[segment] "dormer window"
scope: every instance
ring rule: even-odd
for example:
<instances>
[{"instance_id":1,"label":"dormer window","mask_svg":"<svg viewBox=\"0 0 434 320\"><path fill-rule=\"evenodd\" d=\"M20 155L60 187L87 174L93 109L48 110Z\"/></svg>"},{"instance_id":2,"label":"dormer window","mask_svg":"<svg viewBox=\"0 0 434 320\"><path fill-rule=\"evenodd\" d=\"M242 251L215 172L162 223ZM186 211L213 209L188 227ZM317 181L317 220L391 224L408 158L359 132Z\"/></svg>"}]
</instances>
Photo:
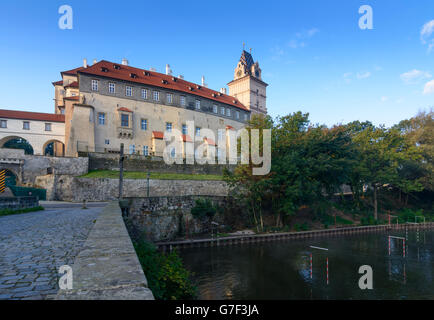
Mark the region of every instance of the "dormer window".
<instances>
[{"instance_id":1,"label":"dormer window","mask_svg":"<svg viewBox=\"0 0 434 320\"><path fill-rule=\"evenodd\" d=\"M115 70L119 70L122 68L118 65L113 65L113 66Z\"/></svg>"},{"instance_id":2,"label":"dormer window","mask_svg":"<svg viewBox=\"0 0 434 320\"><path fill-rule=\"evenodd\" d=\"M137 74L133 73L132 74L131 72L130 77L134 79L137 78Z\"/></svg>"},{"instance_id":3,"label":"dormer window","mask_svg":"<svg viewBox=\"0 0 434 320\"><path fill-rule=\"evenodd\" d=\"M107 73L109 71L108 68L104 67L101 67L101 71L105 73Z\"/></svg>"}]
</instances>

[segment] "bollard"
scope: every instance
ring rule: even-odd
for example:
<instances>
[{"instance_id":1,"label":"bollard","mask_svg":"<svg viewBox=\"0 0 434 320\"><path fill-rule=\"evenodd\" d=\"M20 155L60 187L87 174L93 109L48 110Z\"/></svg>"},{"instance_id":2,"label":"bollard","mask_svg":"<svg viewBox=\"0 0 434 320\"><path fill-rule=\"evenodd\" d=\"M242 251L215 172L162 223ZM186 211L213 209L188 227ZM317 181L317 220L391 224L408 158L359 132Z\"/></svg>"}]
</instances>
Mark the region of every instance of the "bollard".
<instances>
[{"instance_id":1,"label":"bollard","mask_svg":"<svg viewBox=\"0 0 434 320\"><path fill-rule=\"evenodd\" d=\"M86 202L86 200L83 200L82 210L83 209L87 209Z\"/></svg>"},{"instance_id":2,"label":"bollard","mask_svg":"<svg viewBox=\"0 0 434 320\"><path fill-rule=\"evenodd\" d=\"M310 253L310 276L311 280L313 278L313 274L312 261L312 253Z\"/></svg>"}]
</instances>

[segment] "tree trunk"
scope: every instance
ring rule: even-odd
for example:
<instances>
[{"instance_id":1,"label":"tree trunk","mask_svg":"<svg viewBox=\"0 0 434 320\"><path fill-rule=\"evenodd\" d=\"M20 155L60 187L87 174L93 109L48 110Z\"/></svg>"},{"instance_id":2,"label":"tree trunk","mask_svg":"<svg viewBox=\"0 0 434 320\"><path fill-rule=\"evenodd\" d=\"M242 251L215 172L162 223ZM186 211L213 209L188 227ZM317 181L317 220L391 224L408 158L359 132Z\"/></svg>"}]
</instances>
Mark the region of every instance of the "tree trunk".
<instances>
[{"instance_id":1,"label":"tree trunk","mask_svg":"<svg viewBox=\"0 0 434 320\"><path fill-rule=\"evenodd\" d=\"M407 207L408 203L409 195L407 192L406 197L405 204Z\"/></svg>"},{"instance_id":2,"label":"tree trunk","mask_svg":"<svg viewBox=\"0 0 434 320\"><path fill-rule=\"evenodd\" d=\"M377 194L377 187L374 183L374 216L375 220L378 220L378 211Z\"/></svg>"}]
</instances>

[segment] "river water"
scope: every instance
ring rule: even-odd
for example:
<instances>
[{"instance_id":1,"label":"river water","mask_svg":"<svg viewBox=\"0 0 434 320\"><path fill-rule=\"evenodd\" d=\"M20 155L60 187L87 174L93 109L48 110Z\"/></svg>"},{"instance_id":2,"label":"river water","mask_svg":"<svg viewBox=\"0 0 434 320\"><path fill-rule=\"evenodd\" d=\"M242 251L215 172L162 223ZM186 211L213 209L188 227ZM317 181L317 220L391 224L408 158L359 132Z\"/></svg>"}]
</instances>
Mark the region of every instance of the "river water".
<instances>
[{"instance_id":1,"label":"river water","mask_svg":"<svg viewBox=\"0 0 434 320\"><path fill-rule=\"evenodd\" d=\"M193 278L198 288L200 300L229 299L239 300L248 299L271 300L290 299L434 299L434 230L409 231L407 236L405 230L382 233L371 233L307 239L296 239L218 247L184 249L179 252L187 269L194 273ZM373 290L360 290L359 279L363 276L357 272L362 265L372 266ZM407 238L404 258L403 241L399 239L391 239L391 253L389 257L389 235ZM327 257L329 264L329 282L327 285ZM310 246L328 248L328 251L310 248ZM312 254L312 279L310 269L310 254Z\"/></svg>"}]
</instances>

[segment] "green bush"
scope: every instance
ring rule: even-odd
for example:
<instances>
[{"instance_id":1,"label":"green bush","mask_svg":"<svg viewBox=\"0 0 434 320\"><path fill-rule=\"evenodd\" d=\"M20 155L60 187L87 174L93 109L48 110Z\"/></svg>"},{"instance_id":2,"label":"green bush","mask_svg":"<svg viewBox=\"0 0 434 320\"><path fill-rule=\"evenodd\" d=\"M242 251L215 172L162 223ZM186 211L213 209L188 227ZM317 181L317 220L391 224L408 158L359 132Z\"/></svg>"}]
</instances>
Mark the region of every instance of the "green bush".
<instances>
[{"instance_id":1,"label":"green bush","mask_svg":"<svg viewBox=\"0 0 434 320\"><path fill-rule=\"evenodd\" d=\"M4 209L0 210L0 216L4 216L9 215L26 213L40 211L45 209L41 206L38 206L38 207L22 209L15 210L9 209Z\"/></svg>"},{"instance_id":2,"label":"green bush","mask_svg":"<svg viewBox=\"0 0 434 320\"><path fill-rule=\"evenodd\" d=\"M422 209L418 210L414 210L406 208L403 208L399 213L399 218L398 216L399 223L413 222L417 222L420 223L424 221L423 216L423 211ZM416 219L415 217L421 217Z\"/></svg>"},{"instance_id":3,"label":"green bush","mask_svg":"<svg viewBox=\"0 0 434 320\"><path fill-rule=\"evenodd\" d=\"M186 270L181 259L175 250L167 254L158 252L156 248L153 244L143 241L133 243L144 272L147 278L149 287L153 293L156 300L187 300L197 298L196 289L193 285L190 279L190 272Z\"/></svg>"},{"instance_id":4,"label":"green bush","mask_svg":"<svg viewBox=\"0 0 434 320\"><path fill-rule=\"evenodd\" d=\"M211 218L216 214L217 210L217 209L209 199L197 199L196 202L195 207L191 208L191 213L195 218L200 219Z\"/></svg>"}]
</instances>

